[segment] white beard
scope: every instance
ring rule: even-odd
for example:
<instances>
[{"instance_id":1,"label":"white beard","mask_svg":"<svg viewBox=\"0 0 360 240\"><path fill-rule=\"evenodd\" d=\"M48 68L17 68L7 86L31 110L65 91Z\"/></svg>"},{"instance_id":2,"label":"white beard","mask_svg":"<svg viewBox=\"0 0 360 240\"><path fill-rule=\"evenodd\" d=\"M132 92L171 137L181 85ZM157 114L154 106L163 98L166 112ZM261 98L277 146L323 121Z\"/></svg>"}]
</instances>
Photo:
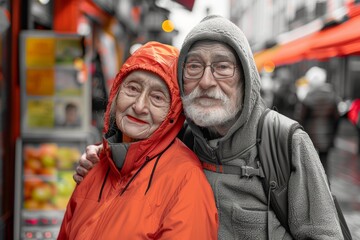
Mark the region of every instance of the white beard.
<instances>
[{"instance_id":1,"label":"white beard","mask_svg":"<svg viewBox=\"0 0 360 240\"><path fill-rule=\"evenodd\" d=\"M225 124L231 120L235 118L236 114L240 111L240 104L238 99L235 103L231 103L230 99L219 89L215 89L210 91L205 91L201 90L197 86L189 95L182 97L185 115L193 121L197 125L201 127L212 127L221 125ZM203 100L196 100L196 98L201 96L206 96L220 100L221 100L221 106L213 107L209 101Z\"/></svg>"}]
</instances>

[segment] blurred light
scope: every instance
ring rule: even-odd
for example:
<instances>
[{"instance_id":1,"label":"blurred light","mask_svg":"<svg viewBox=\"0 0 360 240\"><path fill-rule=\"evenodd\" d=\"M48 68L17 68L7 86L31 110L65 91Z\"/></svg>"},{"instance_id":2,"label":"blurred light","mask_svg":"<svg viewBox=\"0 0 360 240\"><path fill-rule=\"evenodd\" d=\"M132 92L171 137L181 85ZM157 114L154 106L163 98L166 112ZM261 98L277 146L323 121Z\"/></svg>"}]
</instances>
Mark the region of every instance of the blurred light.
<instances>
[{"instance_id":1,"label":"blurred light","mask_svg":"<svg viewBox=\"0 0 360 240\"><path fill-rule=\"evenodd\" d=\"M135 44L130 47L130 54L132 55L136 50L142 46L142 44L138 43Z\"/></svg>"},{"instance_id":2,"label":"blurred light","mask_svg":"<svg viewBox=\"0 0 360 240\"><path fill-rule=\"evenodd\" d=\"M31 232L26 232L25 235L26 239L33 239L34 238L34 234Z\"/></svg>"},{"instance_id":3,"label":"blurred light","mask_svg":"<svg viewBox=\"0 0 360 240\"><path fill-rule=\"evenodd\" d=\"M43 233L45 234L44 235L45 239L48 239L52 238L52 233L48 231Z\"/></svg>"},{"instance_id":4,"label":"blurred light","mask_svg":"<svg viewBox=\"0 0 360 240\"><path fill-rule=\"evenodd\" d=\"M271 61L269 61L265 63L263 67L266 72L271 73L273 72L275 68L275 64Z\"/></svg>"},{"instance_id":5,"label":"blurred light","mask_svg":"<svg viewBox=\"0 0 360 240\"><path fill-rule=\"evenodd\" d=\"M172 32L174 29L174 25L172 21L170 20L165 20L164 22L163 20L162 27L163 31L168 32Z\"/></svg>"},{"instance_id":6,"label":"blurred light","mask_svg":"<svg viewBox=\"0 0 360 240\"><path fill-rule=\"evenodd\" d=\"M44 5L48 4L50 0L37 0L42 4Z\"/></svg>"}]
</instances>

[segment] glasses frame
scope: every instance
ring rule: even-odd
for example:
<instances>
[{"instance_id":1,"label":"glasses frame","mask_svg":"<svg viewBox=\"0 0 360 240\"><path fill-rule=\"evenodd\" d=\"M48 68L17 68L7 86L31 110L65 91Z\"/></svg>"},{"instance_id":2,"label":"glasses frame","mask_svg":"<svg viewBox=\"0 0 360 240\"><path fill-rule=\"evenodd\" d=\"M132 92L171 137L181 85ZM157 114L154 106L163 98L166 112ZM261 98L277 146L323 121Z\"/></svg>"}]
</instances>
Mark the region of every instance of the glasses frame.
<instances>
[{"instance_id":1,"label":"glasses frame","mask_svg":"<svg viewBox=\"0 0 360 240\"><path fill-rule=\"evenodd\" d=\"M185 76L185 67L187 63L187 62L183 63L183 68L182 66L183 72L183 77L190 80L200 80L203 76L206 68L209 67L210 67L212 75L213 75L214 79L218 80L219 79L225 79L233 77L235 73L236 68L238 68L238 64L233 63L235 62L227 61L219 61L217 62L212 62L212 63L207 65L205 64L201 64L201 62L188 62L189 63L198 63L202 65L203 66L203 70L201 76L197 78L189 78ZM215 68L214 70L213 64L220 63L222 62L225 62L232 63L234 66L233 72L231 76L220 77L220 78L214 76Z\"/></svg>"}]
</instances>

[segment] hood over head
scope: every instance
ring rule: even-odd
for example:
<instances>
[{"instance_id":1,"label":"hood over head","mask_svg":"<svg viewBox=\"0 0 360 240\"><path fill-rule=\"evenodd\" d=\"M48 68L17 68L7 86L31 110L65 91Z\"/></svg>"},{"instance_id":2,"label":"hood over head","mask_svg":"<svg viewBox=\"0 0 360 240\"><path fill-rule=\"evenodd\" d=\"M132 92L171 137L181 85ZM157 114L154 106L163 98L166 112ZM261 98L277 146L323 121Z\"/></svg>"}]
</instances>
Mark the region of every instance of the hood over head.
<instances>
[{"instance_id":1,"label":"hood over head","mask_svg":"<svg viewBox=\"0 0 360 240\"><path fill-rule=\"evenodd\" d=\"M182 113L182 105L179 93L179 89L176 77L176 67L178 55L178 50L174 47L156 42L148 42L132 54L126 61L117 75L113 83L110 93L109 100L106 111L103 131L106 136L110 136L119 131L116 125L115 120L111 112L112 104L116 97L120 86L124 79L132 72L137 70L148 71L161 77L168 87L171 98L169 111L165 119L158 128L149 138L131 143L126 157L134 160L132 161L126 161L121 171L128 171L139 166L145 161L145 157L151 157L155 156L165 149L176 137L182 126L184 121L184 117ZM121 142L122 138L117 141Z\"/></svg>"},{"instance_id":2,"label":"hood over head","mask_svg":"<svg viewBox=\"0 0 360 240\"><path fill-rule=\"evenodd\" d=\"M244 77L244 95L242 112L234 126L229 131L224 138L226 138L233 134L234 131L245 124L249 119L255 103L258 99L260 95L260 79L249 44L244 34L237 26L227 19L223 17L214 15L211 15L206 17L188 33L185 39L180 52L178 64L178 79L182 96L184 95L183 88L183 64L185 63L187 54L194 43L200 41L211 40L226 44L232 48L237 55L239 62L242 66ZM189 121L192 129L196 129L197 127Z\"/></svg>"}]
</instances>

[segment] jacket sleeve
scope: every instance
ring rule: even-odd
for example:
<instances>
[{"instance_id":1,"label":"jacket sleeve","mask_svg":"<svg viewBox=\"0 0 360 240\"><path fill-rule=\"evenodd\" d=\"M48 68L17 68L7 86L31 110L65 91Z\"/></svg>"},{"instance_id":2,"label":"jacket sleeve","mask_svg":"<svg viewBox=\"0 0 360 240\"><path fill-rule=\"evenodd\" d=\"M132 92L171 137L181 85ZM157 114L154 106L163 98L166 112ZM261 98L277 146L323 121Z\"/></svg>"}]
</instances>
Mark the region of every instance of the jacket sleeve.
<instances>
[{"instance_id":1,"label":"jacket sleeve","mask_svg":"<svg viewBox=\"0 0 360 240\"><path fill-rule=\"evenodd\" d=\"M218 216L213 193L204 173L201 168L195 168L192 170L188 171L175 192L164 211L161 218L161 227L157 233L155 239L159 239L163 240L167 239L171 240L196 239L201 239L208 240L217 239L218 229Z\"/></svg>"},{"instance_id":2,"label":"jacket sleeve","mask_svg":"<svg viewBox=\"0 0 360 240\"><path fill-rule=\"evenodd\" d=\"M292 156L292 162L294 170L292 171L289 182L288 200L289 202L289 224L292 235L297 239L342 239L342 234L335 207L329 187L327 178L317 153L307 133L301 130L297 130L293 137Z\"/></svg>"}]
</instances>

